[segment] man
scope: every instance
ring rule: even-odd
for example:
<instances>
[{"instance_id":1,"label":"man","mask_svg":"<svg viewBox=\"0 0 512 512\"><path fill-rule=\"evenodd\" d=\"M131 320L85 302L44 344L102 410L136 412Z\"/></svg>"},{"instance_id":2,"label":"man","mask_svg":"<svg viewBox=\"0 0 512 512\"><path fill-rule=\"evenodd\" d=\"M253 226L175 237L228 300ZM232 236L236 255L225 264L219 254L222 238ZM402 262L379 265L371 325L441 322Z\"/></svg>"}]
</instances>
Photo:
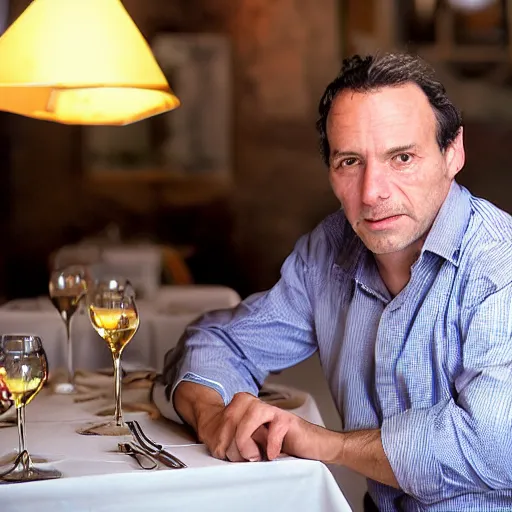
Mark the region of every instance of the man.
<instances>
[{"instance_id":1,"label":"man","mask_svg":"<svg viewBox=\"0 0 512 512\"><path fill-rule=\"evenodd\" d=\"M481 511L512 509L512 218L484 200L476 198L453 180L465 163L461 119L428 65L409 55L392 54L374 57L348 59L321 99L318 127L331 185L343 208L324 220L312 233L300 239L283 266L281 279L270 291L249 297L236 310L210 313L188 329L183 349L170 354L164 372L165 387L155 387L154 399L164 414L171 416L172 403L182 419L193 427L214 456L234 461L261 460L260 446L270 460L282 451L295 456L340 464L367 476L370 495L380 510ZM331 432L258 400L255 395L269 372L291 367L317 351L342 420L343 432Z\"/></svg>"}]
</instances>

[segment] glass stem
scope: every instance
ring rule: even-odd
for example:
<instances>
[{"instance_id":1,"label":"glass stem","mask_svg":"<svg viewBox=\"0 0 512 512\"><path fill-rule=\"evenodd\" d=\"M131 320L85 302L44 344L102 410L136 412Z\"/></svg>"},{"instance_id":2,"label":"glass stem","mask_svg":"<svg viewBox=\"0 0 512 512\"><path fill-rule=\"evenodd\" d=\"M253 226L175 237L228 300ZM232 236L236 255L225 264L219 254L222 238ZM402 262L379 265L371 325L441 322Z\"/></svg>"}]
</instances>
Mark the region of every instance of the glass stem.
<instances>
[{"instance_id":1,"label":"glass stem","mask_svg":"<svg viewBox=\"0 0 512 512\"><path fill-rule=\"evenodd\" d=\"M121 397L122 382L121 363L121 353L113 353L114 372L115 390L115 408L114 417L116 426L122 426L123 424L122 416Z\"/></svg>"},{"instance_id":2,"label":"glass stem","mask_svg":"<svg viewBox=\"0 0 512 512\"><path fill-rule=\"evenodd\" d=\"M19 440L19 454L26 450L25 426L25 406L23 405L16 409L17 413L17 421Z\"/></svg>"},{"instance_id":3,"label":"glass stem","mask_svg":"<svg viewBox=\"0 0 512 512\"><path fill-rule=\"evenodd\" d=\"M71 318L66 318L65 325L66 325L67 343L67 383L73 384L74 380L73 357L71 338L71 331L70 326Z\"/></svg>"}]
</instances>

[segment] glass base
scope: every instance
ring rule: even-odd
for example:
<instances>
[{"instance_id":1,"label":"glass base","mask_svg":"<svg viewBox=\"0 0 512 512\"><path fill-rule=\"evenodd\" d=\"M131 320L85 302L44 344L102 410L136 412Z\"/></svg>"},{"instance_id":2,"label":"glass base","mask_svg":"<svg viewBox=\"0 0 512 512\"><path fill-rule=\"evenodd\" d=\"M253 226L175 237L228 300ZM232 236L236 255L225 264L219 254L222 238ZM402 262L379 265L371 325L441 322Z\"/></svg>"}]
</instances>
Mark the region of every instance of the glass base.
<instances>
[{"instance_id":1,"label":"glass base","mask_svg":"<svg viewBox=\"0 0 512 512\"><path fill-rule=\"evenodd\" d=\"M19 456L19 452L14 450L12 451L0 456L0 466L5 466L13 464ZM36 454L31 454L30 457L33 463L47 463L52 461L40 455Z\"/></svg>"},{"instance_id":2,"label":"glass base","mask_svg":"<svg viewBox=\"0 0 512 512\"><path fill-rule=\"evenodd\" d=\"M75 431L79 434L84 435L114 436L131 436L131 433L128 427L123 423L122 425L118 425L113 421L109 422L96 424L89 424L79 428Z\"/></svg>"},{"instance_id":3,"label":"glass base","mask_svg":"<svg viewBox=\"0 0 512 512\"><path fill-rule=\"evenodd\" d=\"M0 481L4 482L15 483L33 481L54 479L61 478L62 474L58 470L42 468L35 465L27 451L23 451L17 458L13 467L2 472L0 470Z\"/></svg>"},{"instance_id":4,"label":"glass base","mask_svg":"<svg viewBox=\"0 0 512 512\"><path fill-rule=\"evenodd\" d=\"M58 382L60 383L55 383L52 389L55 394L60 394L67 395L75 393L76 391L74 384L67 382Z\"/></svg>"}]
</instances>

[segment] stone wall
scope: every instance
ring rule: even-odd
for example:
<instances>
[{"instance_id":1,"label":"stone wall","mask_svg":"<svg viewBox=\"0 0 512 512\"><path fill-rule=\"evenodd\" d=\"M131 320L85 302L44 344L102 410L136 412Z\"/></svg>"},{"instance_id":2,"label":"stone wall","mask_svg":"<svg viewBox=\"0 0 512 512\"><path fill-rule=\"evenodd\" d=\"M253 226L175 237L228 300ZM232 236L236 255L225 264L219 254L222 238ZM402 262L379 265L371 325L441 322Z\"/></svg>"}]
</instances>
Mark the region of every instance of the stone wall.
<instances>
[{"instance_id":1,"label":"stone wall","mask_svg":"<svg viewBox=\"0 0 512 512\"><path fill-rule=\"evenodd\" d=\"M326 173L318 155L315 128L317 102L325 86L337 71L340 50L337 0L175 0L123 0L124 4L147 39L160 30L195 32L211 31L229 34L233 48L234 92L234 188L219 207L231 217L217 223L218 237L229 245L223 248L225 257L213 253L210 259L216 265L236 265L237 272L226 279L244 294L270 286L277 278L280 265L299 235L309 230L326 214L337 206L329 187ZM128 214L114 204L106 204L84 187L80 158L80 128L64 126L7 115L12 144L10 222L15 268L25 276L26 284L14 284L13 294L39 293L44 284L46 259L51 250L78 237L89 230L98 228L110 218L121 223ZM206 216L177 217L186 224L179 229L186 232L188 223L208 223L213 205ZM12 0L12 18L21 13L29 0ZM164 206L159 217L173 224L172 205ZM222 280L229 269L210 273L210 280ZM201 232L197 225L189 225L189 231ZM155 211L147 214L154 219Z\"/></svg>"},{"instance_id":2,"label":"stone wall","mask_svg":"<svg viewBox=\"0 0 512 512\"><path fill-rule=\"evenodd\" d=\"M233 246L247 292L269 287L277 278L280 265L298 236L309 229L326 213L336 207L327 180L327 176L318 156L316 134L314 128L317 104L324 87L338 69L340 51L339 20L336 0L241 0L234 2L227 0L185 0L175 3L167 21L162 21L167 2L152 0L143 9L139 2L126 0L125 5L134 17L149 33L167 27L175 15L172 27L184 31L217 31L229 34L233 47L234 91L234 179L235 187L231 199L234 215Z\"/></svg>"}]
</instances>

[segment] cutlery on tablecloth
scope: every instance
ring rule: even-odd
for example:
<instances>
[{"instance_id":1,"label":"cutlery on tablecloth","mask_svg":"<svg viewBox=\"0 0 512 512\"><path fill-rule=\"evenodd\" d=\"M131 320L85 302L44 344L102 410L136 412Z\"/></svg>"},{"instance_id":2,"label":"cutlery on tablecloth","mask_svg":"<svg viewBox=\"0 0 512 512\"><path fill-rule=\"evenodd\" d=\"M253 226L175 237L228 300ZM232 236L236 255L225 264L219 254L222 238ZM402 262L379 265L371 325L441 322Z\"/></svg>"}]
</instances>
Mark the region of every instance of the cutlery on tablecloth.
<instances>
[{"instance_id":1,"label":"cutlery on tablecloth","mask_svg":"<svg viewBox=\"0 0 512 512\"><path fill-rule=\"evenodd\" d=\"M187 468L186 464L172 454L165 450L163 446L150 439L142 430L138 421L134 420L135 421L127 421L126 424L140 446L153 457L165 464L176 469Z\"/></svg>"},{"instance_id":2,"label":"cutlery on tablecloth","mask_svg":"<svg viewBox=\"0 0 512 512\"><path fill-rule=\"evenodd\" d=\"M130 443L118 443L118 447L120 452L124 453L135 459L138 464L142 469L147 470L151 470L156 468L158 464L155 459L136 446Z\"/></svg>"}]
</instances>

